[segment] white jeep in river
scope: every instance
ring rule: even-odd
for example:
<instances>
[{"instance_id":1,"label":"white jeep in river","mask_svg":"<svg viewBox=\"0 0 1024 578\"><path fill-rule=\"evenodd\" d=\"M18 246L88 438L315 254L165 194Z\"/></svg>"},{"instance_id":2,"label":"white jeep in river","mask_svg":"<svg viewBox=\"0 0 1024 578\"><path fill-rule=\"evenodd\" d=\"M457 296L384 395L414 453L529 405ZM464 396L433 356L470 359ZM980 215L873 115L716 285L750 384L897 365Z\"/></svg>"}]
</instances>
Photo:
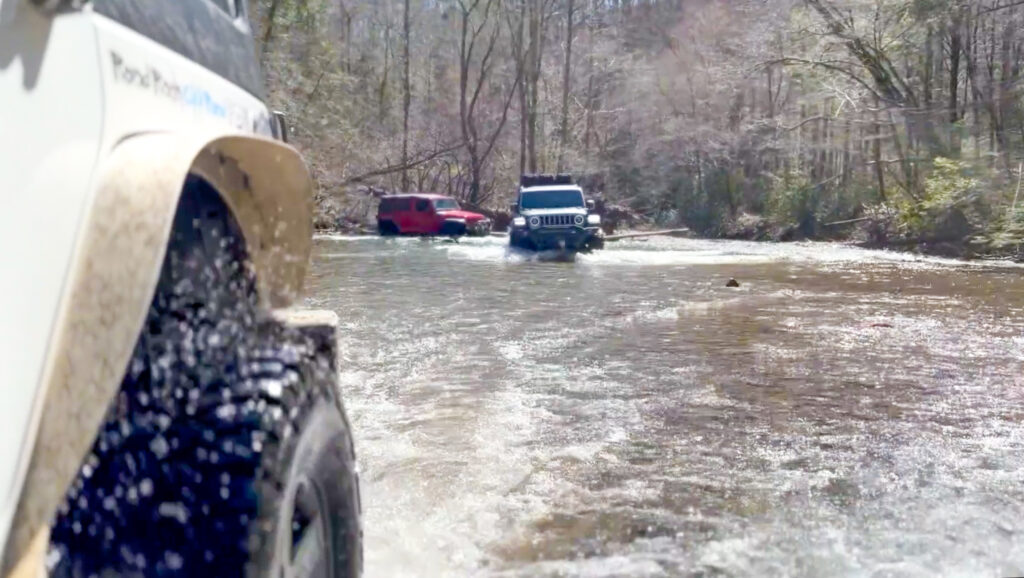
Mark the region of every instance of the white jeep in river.
<instances>
[{"instance_id":1,"label":"white jeep in river","mask_svg":"<svg viewBox=\"0 0 1024 578\"><path fill-rule=\"evenodd\" d=\"M600 216L592 212L594 201L586 199L582 188L573 183L571 175L522 175L520 187L516 202L511 205L513 218L509 231L509 246L534 251L558 250L588 252L604 247L604 239L600 226Z\"/></svg>"},{"instance_id":2,"label":"white jeep in river","mask_svg":"<svg viewBox=\"0 0 1024 578\"><path fill-rule=\"evenodd\" d=\"M299 295L311 249L313 187L302 157L281 140L283 123L264 105L262 82L243 0L0 0L0 251L0 517L3 576L61 576L346 577L360 574L362 561L359 494L352 439L336 385L334 314L288 310Z\"/></svg>"}]
</instances>

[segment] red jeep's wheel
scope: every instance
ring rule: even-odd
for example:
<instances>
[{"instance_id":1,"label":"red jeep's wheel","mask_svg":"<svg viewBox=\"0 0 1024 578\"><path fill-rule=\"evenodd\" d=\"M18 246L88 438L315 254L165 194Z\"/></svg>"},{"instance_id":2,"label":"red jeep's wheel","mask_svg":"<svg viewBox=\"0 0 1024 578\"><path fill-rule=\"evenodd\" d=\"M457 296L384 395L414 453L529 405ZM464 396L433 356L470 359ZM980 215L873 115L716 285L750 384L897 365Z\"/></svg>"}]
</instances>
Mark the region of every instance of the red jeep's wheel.
<instances>
[{"instance_id":1,"label":"red jeep's wheel","mask_svg":"<svg viewBox=\"0 0 1024 578\"><path fill-rule=\"evenodd\" d=\"M378 221L378 231L381 236L392 236L399 235L400 231L398 227L394 222L390 221Z\"/></svg>"},{"instance_id":2,"label":"red jeep's wheel","mask_svg":"<svg viewBox=\"0 0 1024 578\"><path fill-rule=\"evenodd\" d=\"M447 220L442 223L439 231L439 235L452 237L465 236L467 228L465 221Z\"/></svg>"}]
</instances>

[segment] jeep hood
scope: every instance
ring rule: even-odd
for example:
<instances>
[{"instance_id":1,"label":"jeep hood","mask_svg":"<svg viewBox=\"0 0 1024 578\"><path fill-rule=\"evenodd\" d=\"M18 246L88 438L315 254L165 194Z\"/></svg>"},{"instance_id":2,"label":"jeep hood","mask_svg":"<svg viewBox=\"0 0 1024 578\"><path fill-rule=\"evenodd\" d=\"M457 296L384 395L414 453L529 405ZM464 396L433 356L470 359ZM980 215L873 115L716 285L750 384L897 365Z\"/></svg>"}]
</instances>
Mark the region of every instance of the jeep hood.
<instances>
[{"instance_id":1,"label":"jeep hood","mask_svg":"<svg viewBox=\"0 0 1024 578\"><path fill-rule=\"evenodd\" d=\"M462 219L468 222L473 222L487 218L484 215L470 211L460 210L442 210L437 213L445 218Z\"/></svg>"},{"instance_id":2,"label":"jeep hood","mask_svg":"<svg viewBox=\"0 0 1024 578\"><path fill-rule=\"evenodd\" d=\"M570 214L574 215L576 214L587 215L588 212L586 208L582 207L566 207L562 208L540 209L524 209L520 211L520 215L527 216L560 215Z\"/></svg>"}]
</instances>

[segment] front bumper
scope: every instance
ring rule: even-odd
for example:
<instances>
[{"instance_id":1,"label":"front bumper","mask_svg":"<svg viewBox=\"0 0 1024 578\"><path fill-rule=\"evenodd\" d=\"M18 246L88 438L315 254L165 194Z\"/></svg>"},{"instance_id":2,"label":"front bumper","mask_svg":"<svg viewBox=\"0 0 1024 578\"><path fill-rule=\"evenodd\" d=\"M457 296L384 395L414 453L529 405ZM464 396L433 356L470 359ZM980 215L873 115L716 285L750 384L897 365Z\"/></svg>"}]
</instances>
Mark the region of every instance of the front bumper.
<instances>
[{"instance_id":1,"label":"front bumper","mask_svg":"<svg viewBox=\"0 0 1024 578\"><path fill-rule=\"evenodd\" d=\"M537 250L583 250L597 248L603 245L600 227L571 227L543 228L533 229L523 229L512 233L512 243L520 245Z\"/></svg>"}]
</instances>

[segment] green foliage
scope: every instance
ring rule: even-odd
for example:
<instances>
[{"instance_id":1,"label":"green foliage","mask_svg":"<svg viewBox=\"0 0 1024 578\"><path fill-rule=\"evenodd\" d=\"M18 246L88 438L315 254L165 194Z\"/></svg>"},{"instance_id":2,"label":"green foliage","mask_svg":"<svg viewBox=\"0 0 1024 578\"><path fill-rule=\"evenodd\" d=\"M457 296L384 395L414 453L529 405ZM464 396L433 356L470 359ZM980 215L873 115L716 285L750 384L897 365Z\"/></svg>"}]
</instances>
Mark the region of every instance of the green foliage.
<instances>
[{"instance_id":1,"label":"green foliage","mask_svg":"<svg viewBox=\"0 0 1024 578\"><path fill-rule=\"evenodd\" d=\"M1012 252L1019 253L1021 245L1024 244L1024 207L1008 207L1004 214L995 220L990 228L976 238L975 242L983 246L988 250L997 253L1003 253Z\"/></svg>"},{"instance_id":2,"label":"green foliage","mask_svg":"<svg viewBox=\"0 0 1024 578\"><path fill-rule=\"evenodd\" d=\"M939 157L933 161L933 170L925 183L925 196L920 203L920 208L925 211L935 212L948 210L954 207L972 202L977 197L979 181L968 175L969 166L966 162Z\"/></svg>"},{"instance_id":3,"label":"green foliage","mask_svg":"<svg viewBox=\"0 0 1024 578\"><path fill-rule=\"evenodd\" d=\"M802 173L789 173L781 175L772 175L772 187L768 192L766 207L769 218L774 221L781 224L800 224L809 222L816 218L816 213L820 203L820 188L813 185L807 175Z\"/></svg>"},{"instance_id":4,"label":"green foliage","mask_svg":"<svg viewBox=\"0 0 1024 578\"><path fill-rule=\"evenodd\" d=\"M955 212L961 215L968 206L976 199L979 188L979 180L969 175L970 167L966 162L937 156L933 161L932 170L925 181L923 196L918 200L903 198L892 204L897 212L901 230L911 237L933 236L945 233L942 229L950 214Z\"/></svg>"}]
</instances>

